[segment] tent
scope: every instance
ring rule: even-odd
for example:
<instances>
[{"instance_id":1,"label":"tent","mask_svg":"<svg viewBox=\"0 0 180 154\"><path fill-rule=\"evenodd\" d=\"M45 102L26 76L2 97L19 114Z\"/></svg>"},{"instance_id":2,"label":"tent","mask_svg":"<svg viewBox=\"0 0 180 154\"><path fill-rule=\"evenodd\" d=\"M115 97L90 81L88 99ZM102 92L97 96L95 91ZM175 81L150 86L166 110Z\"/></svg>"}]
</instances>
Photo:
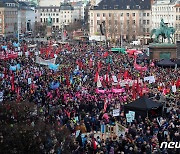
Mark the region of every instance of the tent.
<instances>
[{"instance_id":1,"label":"tent","mask_svg":"<svg viewBox=\"0 0 180 154\"><path fill-rule=\"evenodd\" d=\"M174 62L179 66L180 66L180 59L178 59Z\"/></svg>"},{"instance_id":2,"label":"tent","mask_svg":"<svg viewBox=\"0 0 180 154\"><path fill-rule=\"evenodd\" d=\"M162 106L164 106L160 103L154 101L150 99L146 96L143 96L139 98L132 102L125 105L124 104L125 113L128 113L130 111L134 111L137 119L139 115L141 115L143 119L144 118L148 116L152 116L152 111L156 113L157 114L162 113Z\"/></svg>"},{"instance_id":3,"label":"tent","mask_svg":"<svg viewBox=\"0 0 180 154\"><path fill-rule=\"evenodd\" d=\"M168 59L164 59L157 63L158 66L173 67L175 66L175 63Z\"/></svg>"}]
</instances>

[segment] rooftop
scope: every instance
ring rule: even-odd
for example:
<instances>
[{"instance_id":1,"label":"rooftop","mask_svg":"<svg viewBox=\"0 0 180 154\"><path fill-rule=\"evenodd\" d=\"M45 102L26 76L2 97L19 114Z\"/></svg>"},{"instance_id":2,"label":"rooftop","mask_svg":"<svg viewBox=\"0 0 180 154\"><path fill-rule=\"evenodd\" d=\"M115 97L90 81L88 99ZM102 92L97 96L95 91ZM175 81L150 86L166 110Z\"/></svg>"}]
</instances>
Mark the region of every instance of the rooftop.
<instances>
[{"instance_id":1,"label":"rooftop","mask_svg":"<svg viewBox=\"0 0 180 154\"><path fill-rule=\"evenodd\" d=\"M93 9L95 10L150 10L151 8L151 0L102 0L98 5L98 6Z\"/></svg>"}]
</instances>

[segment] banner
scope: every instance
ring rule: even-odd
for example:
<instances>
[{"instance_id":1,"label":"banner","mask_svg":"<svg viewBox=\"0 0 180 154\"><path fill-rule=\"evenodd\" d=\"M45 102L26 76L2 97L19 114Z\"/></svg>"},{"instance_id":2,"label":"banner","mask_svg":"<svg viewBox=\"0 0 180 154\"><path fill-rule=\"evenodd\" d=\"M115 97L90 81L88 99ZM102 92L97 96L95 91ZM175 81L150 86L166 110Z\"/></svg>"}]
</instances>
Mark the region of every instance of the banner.
<instances>
[{"instance_id":1,"label":"banner","mask_svg":"<svg viewBox=\"0 0 180 154\"><path fill-rule=\"evenodd\" d=\"M58 70L59 66L59 64L52 64L52 63L48 65L49 69L56 71Z\"/></svg>"},{"instance_id":2,"label":"banner","mask_svg":"<svg viewBox=\"0 0 180 154\"><path fill-rule=\"evenodd\" d=\"M12 71L15 71L20 69L20 64L16 64L18 65L12 66L10 64L10 68L8 68Z\"/></svg>"},{"instance_id":3,"label":"banner","mask_svg":"<svg viewBox=\"0 0 180 154\"><path fill-rule=\"evenodd\" d=\"M149 81L149 84L154 83L155 83L155 77L153 76L147 76L149 77L144 77L144 81Z\"/></svg>"},{"instance_id":4,"label":"banner","mask_svg":"<svg viewBox=\"0 0 180 154\"><path fill-rule=\"evenodd\" d=\"M59 82L55 83L56 82L52 82L50 85L50 88L54 90L58 88L59 88L60 84Z\"/></svg>"},{"instance_id":5,"label":"banner","mask_svg":"<svg viewBox=\"0 0 180 154\"><path fill-rule=\"evenodd\" d=\"M42 59L41 57L37 56L36 59L36 63L41 64L39 65L44 65L48 66L50 64L55 64L56 60L56 57L52 59L46 60Z\"/></svg>"}]
</instances>

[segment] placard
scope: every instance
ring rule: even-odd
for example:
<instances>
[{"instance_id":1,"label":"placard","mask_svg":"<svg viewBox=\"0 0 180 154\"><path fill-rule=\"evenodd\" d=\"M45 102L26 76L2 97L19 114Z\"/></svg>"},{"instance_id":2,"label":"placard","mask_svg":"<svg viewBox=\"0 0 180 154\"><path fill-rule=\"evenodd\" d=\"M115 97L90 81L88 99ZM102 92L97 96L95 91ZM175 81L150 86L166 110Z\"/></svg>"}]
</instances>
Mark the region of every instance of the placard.
<instances>
[{"instance_id":1,"label":"placard","mask_svg":"<svg viewBox=\"0 0 180 154\"><path fill-rule=\"evenodd\" d=\"M177 85L173 85L172 88L172 92L176 93L175 92L177 91L176 86Z\"/></svg>"},{"instance_id":2,"label":"placard","mask_svg":"<svg viewBox=\"0 0 180 154\"><path fill-rule=\"evenodd\" d=\"M132 116L128 113L127 115L126 113L126 118L127 122L131 123L132 121Z\"/></svg>"},{"instance_id":3,"label":"placard","mask_svg":"<svg viewBox=\"0 0 180 154\"><path fill-rule=\"evenodd\" d=\"M131 116L132 120L136 119L135 118L135 112L133 111L129 111L129 113Z\"/></svg>"},{"instance_id":4,"label":"placard","mask_svg":"<svg viewBox=\"0 0 180 154\"><path fill-rule=\"evenodd\" d=\"M115 109L114 108L113 113L114 118L115 116L119 116L120 114L120 110L119 109Z\"/></svg>"}]
</instances>

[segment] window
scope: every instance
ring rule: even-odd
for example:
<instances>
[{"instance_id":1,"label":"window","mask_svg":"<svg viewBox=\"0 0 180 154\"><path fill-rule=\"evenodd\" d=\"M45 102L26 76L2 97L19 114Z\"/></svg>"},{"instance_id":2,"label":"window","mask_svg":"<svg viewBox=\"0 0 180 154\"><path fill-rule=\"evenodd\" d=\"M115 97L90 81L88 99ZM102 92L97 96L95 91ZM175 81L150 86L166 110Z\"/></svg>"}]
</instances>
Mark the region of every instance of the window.
<instances>
[{"instance_id":1,"label":"window","mask_svg":"<svg viewBox=\"0 0 180 154\"><path fill-rule=\"evenodd\" d=\"M146 31L146 29L144 27L143 30L144 34Z\"/></svg>"},{"instance_id":2,"label":"window","mask_svg":"<svg viewBox=\"0 0 180 154\"><path fill-rule=\"evenodd\" d=\"M109 17L111 17L111 13L109 13Z\"/></svg>"},{"instance_id":3,"label":"window","mask_svg":"<svg viewBox=\"0 0 180 154\"><path fill-rule=\"evenodd\" d=\"M127 13L126 14L129 18L129 13Z\"/></svg>"},{"instance_id":4,"label":"window","mask_svg":"<svg viewBox=\"0 0 180 154\"><path fill-rule=\"evenodd\" d=\"M59 18L56 18L56 23L60 22L59 21Z\"/></svg>"},{"instance_id":5,"label":"window","mask_svg":"<svg viewBox=\"0 0 180 154\"><path fill-rule=\"evenodd\" d=\"M149 33L149 28L147 28L147 33Z\"/></svg>"},{"instance_id":6,"label":"window","mask_svg":"<svg viewBox=\"0 0 180 154\"><path fill-rule=\"evenodd\" d=\"M127 25L129 25L129 20L127 20Z\"/></svg>"},{"instance_id":7,"label":"window","mask_svg":"<svg viewBox=\"0 0 180 154\"><path fill-rule=\"evenodd\" d=\"M109 20L109 25L111 25L111 20Z\"/></svg>"},{"instance_id":8,"label":"window","mask_svg":"<svg viewBox=\"0 0 180 154\"><path fill-rule=\"evenodd\" d=\"M123 15L123 13L121 13L121 18Z\"/></svg>"},{"instance_id":9,"label":"window","mask_svg":"<svg viewBox=\"0 0 180 154\"><path fill-rule=\"evenodd\" d=\"M41 17L40 20L41 24L43 21Z\"/></svg>"},{"instance_id":10,"label":"window","mask_svg":"<svg viewBox=\"0 0 180 154\"><path fill-rule=\"evenodd\" d=\"M100 15L101 14L97 13L97 17L100 17Z\"/></svg>"},{"instance_id":11,"label":"window","mask_svg":"<svg viewBox=\"0 0 180 154\"><path fill-rule=\"evenodd\" d=\"M146 24L146 20L143 20L143 24Z\"/></svg>"},{"instance_id":12,"label":"window","mask_svg":"<svg viewBox=\"0 0 180 154\"><path fill-rule=\"evenodd\" d=\"M149 25L149 20L147 20L147 25Z\"/></svg>"},{"instance_id":13,"label":"window","mask_svg":"<svg viewBox=\"0 0 180 154\"><path fill-rule=\"evenodd\" d=\"M114 5L114 9L118 9L118 5Z\"/></svg>"},{"instance_id":14,"label":"window","mask_svg":"<svg viewBox=\"0 0 180 154\"><path fill-rule=\"evenodd\" d=\"M147 13L147 16L149 16L149 13Z\"/></svg>"},{"instance_id":15,"label":"window","mask_svg":"<svg viewBox=\"0 0 180 154\"><path fill-rule=\"evenodd\" d=\"M103 17L105 17L105 13L103 13Z\"/></svg>"},{"instance_id":16,"label":"window","mask_svg":"<svg viewBox=\"0 0 180 154\"><path fill-rule=\"evenodd\" d=\"M101 24L100 23L100 20L97 20L97 25Z\"/></svg>"},{"instance_id":17,"label":"window","mask_svg":"<svg viewBox=\"0 0 180 154\"><path fill-rule=\"evenodd\" d=\"M146 16L146 13L143 13L143 16Z\"/></svg>"},{"instance_id":18,"label":"window","mask_svg":"<svg viewBox=\"0 0 180 154\"><path fill-rule=\"evenodd\" d=\"M134 26L136 23L134 19L133 22Z\"/></svg>"},{"instance_id":19,"label":"window","mask_svg":"<svg viewBox=\"0 0 180 154\"><path fill-rule=\"evenodd\" d=\"M93 25L93 20L91 20L91 25Z\"/></svg>"},{"instance_id":20,"label":"window","mask_svg":"<svg viewBox=\"0 0 180 154\"><path fill-rule=\"evenodd\" d=\"M135 17L135 13L133 13L134 18Z\"/></svg>"},{"instance_id":21,"label":"window","mask_svg":"<svg viewBox=\"0 0 180 154\"><path fill-rule=\"evenodd\" d=\"M103 9L107 9L107 5L103 5Z\"/></svg>"}]
</instances>

